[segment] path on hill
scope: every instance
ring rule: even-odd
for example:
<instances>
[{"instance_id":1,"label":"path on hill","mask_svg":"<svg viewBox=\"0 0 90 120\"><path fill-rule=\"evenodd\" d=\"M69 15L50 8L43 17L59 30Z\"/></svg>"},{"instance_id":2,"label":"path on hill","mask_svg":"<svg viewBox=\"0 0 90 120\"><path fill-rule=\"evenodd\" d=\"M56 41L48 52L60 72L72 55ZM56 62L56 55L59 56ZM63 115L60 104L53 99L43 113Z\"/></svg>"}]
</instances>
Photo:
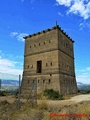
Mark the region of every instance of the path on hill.
<instances>
[{"instance_id":1,"label":"path on hill","mask_svg":"<svg viewBox=\"0 0 90 120\"><path fill-rule=\"evenodd\" d=\"M72 101L78 102L85 101L90 101L90 94L85 94L83 95L79 95L75 96L70 99Z\"/></svg>"},{"instance_id":2,"label":"path on hill","mask_svg":"<svg viewBox=\"0 0 90 120\"><path fill-rule=\"evenodd\" d=\"M73 97L69 98L71 99L65 100L45 100L45 102L47 102L49 105L49 103L56 104L61 104L59 103L64 104L71 104L80 102L85 101L89 101L90 103L90 94L85 94L83 95L77 95ZM0 101L6 100L10 103L14 103L16 100L17 99L13 96L5 96L1 97L0 95ZM22 102L26 102L28 100L22 99L21 100ZM44 101L44 100L38 100L38 104L39 103L42 101Z\"/></svg>"},{"instance_id":3,"label":"path on hill","mask_svg":"<svg viewBox=\"0 0 90 120\"><path fill-rule=\"evenodd\" d=\"M86 94L82 95L77 95L73 97L69 98L71 99L65 100L45 100L45 102L49 105L58 105L56 106L61 105L69 105L77 103L84 101L86 101L90 102L90 94ZM42 100L38 100L38 104L42 102ZM43 101L44 101L44 100L43 99Z\"/></svg>"}]
</instances>

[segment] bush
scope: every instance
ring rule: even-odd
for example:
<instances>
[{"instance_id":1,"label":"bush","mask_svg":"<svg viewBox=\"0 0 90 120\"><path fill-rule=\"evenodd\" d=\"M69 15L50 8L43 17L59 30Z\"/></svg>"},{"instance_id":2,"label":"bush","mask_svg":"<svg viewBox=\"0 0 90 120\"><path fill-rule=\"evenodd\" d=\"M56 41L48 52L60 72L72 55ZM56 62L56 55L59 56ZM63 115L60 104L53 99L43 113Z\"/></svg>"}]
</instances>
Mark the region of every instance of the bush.
<instances>
[{"instance_id":1,"label":"bush","mask_svg":"<svg viewBox=\"0 0 90 120\"><path fill-rule=\"evenodd\" d=\"M90 92L90 90L80 90L80 93L83 94L89 94Z\"/></svg>"},{"instance_id":2,"label":"bush","mask_svg":"<svg viewBox=\"0 0 90 120\"><path fill-rule=\"evenodd\" d=\"M4 91L0 91L0 96L4 96L8 95L8 92Z\"/></svg>"},{"instance_id":3,"label":"bush","mask_svg":"<svg viewBox=\"0 0 90 120\"><path fill-rule=\"evenodd\" d=\"M53 89L45 89L47 90L43 90L45 91L43 92L45 96L48 96L48 99L59 100L57 99L62 99L62 97L59 93L58 91L54 91Z\"/></svg>"},{"instance_id":4,"label":"bush","mask_svg":"<svg viewBox=\"0 0 90 120\"><path fill-rule=\"evenodd\" d=\"M90 90L87 90L87 93L90 93Z\"/></svg>"}]
</instances>

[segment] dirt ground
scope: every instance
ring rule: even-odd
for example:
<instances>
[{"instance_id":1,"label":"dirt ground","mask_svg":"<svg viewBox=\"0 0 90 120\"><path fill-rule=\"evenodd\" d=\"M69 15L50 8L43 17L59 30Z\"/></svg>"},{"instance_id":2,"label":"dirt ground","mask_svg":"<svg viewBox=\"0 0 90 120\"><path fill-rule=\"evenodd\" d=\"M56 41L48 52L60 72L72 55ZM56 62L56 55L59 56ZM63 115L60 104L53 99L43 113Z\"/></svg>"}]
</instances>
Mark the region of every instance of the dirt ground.
<instances>
[{"instance_id":1,"label":"dirt ground","mask_svg":"<svg viewBox=\"0 0 90 120\"><path fill-rule=\"evenodd\" d=\"M67 104L73 104L74 103L82 102L82 101L89 101L90 102L90 94L76 95L77 96L71 97L70 99L67 100L45 100L49 104L49 103L52 103L52 104L66 104L67 105ZM13 96L3 96L3 97L0 97L0 101L6 100L8 103L14 103L16 100L15 96L14 95ZM26 102L27 100L24 99L21 99L22 102ZM38 103L40 103L42 100L37 100ZM44 100L43 101L44 101Z\"/></svg>"}]
</instances>

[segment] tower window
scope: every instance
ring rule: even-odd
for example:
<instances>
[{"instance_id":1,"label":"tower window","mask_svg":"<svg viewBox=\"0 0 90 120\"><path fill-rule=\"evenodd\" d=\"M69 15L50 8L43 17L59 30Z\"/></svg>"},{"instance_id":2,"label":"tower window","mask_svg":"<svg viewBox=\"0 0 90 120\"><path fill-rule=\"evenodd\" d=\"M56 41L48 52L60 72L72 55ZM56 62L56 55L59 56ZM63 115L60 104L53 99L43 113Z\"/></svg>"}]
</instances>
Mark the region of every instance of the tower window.
<instances>
[{"instance_id":1,"label":"tower window","mask_svg":"<svg viewBox=\"0 0 90 120\"><path fill-rule=\"evenodd\" d=\"M42 71L42 61L37 61L37 73L41 73Z\"/></svg>"},{"instance_id":2,"label":"tower window","mask_svg":"<svg viewBox=\"0 0 90 120\"><path fill-rule=\"evenodd\" d=\"M26 67L29 68L29 65Z\"/></svg>"},{"instance_id":3,"label":"tower window","mask_svg":"<svg viewBox=\"0 0 90 120\"><path fill-rule=\"evenodd\" d=\"M44 46L46 42L47 41L44 41Z\"/></svg>"},{"instance_id":4,"label":"tower window","mask_svg":"<svg viewBox=\"0 0 90 120\"><path fill-rule=\"evenodd\" d=\"M48 66L47 62L46 65L47 66Z\"/></svg>"},{"instance_id":5,"label":"tower window","mask_svg":"<svg viewBox=\"0 0 90 120\"><path fill-rule=\"evenodd\" d=\"M39 45L40 47L40 42Z\"/></svg>"},{"instance_id":6,"label":"tower window","mask_svg":"<svg viewBox=\"0 0 90 120\"><path fill-rule=\"evenodd\" d=\"M52 63L51 61L51 65L52 67Z\"/></svg>"},{"instance_id":7,"label":"tower window","mask_svg":"<svg viewBox=\"0 0 90 120\"><path fill-rule=\"evenodd\" d=\"M34 84L34 79L33 82Z\"/></svg>"},{"instance_id":8,"label":"tower window","mask_svg":"<svg viewBox=\"0 0 90 120\"><path fill-rule=\"evenodd\" d=\"M43 83L45 83L45 80L43 80Z\"/></svg>"},{"instance_id":9,"label":"tower window","mask_svg":"<svg viewBox=\"0 0 90 120\"><path fill-rule=\"evenodd\" d=\"M38 82L39 84L39 79Z\"/></svg>"},{"instance_id":10,"label":"tower window","mask_svg":"<svg viewBox=\"0 0 90 120\"><path fill-rule=\"evenodd\" d=\"M49 80L49 84L51 82L50 78Z\"/></svg>"},{"instance_id":11,"label":"tower window","mask_svg":"<svg viewBox=\"0 0 90 120\"><path fill-rule=\"evenodd\" d=\"M29 79L28 82L29 84Z\"/></svg>"},{"instance_id":12,"label":"tower window","mask_svg":"<svg viewBox=\"0 0 90 120\"><path fill-rule=\"evenodd\" d=\"M51 43L50 39L49 42L50 43Z\"/></svg>"},{"instance_id":13,"label":"tower window","mask_svg":"<svg viewBox=\"0 0 90 120\"><path fill-rule=\"evenodd\" d=\"M31 46L30 47L31 49Z\"/></svg>"},{"instance_id":14,"label":"tower window","mask_svg":"<svg viewBox=\"0 0 90 120\"><path fill-rule=\"evenodd\" d=\"M52 76L52 74L49 75Z\"/></svg>"}]
</instances>

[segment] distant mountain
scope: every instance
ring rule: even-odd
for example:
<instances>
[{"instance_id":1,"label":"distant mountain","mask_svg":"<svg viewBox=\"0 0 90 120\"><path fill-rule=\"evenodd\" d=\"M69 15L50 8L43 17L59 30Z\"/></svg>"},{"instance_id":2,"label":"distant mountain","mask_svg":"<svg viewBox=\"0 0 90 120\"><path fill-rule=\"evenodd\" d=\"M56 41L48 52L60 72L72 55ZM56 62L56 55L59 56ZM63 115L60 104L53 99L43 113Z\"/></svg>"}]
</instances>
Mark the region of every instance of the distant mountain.
<instances>
[{"instance_id":1,"label":"distant mountain","mask_svg":"<svg viewBox=\"0 0 90 120\"><path fill-rule=\"evenodd\" d=\"M85 83L79 82L77 82L77 85L83 85Z\"/></svg>"},{"instance_id":2,"label":"distant mountain","mask_svg":"<svg viewBox=\"0 0 90 120\"><path fill-rule=\"evenodd\" d=\"M19 81L17 80L1 80L1 86L19 86ZM77 82L77 86L79 90L90 90L90 84L85 84L81 82ZM21 80L20 83L21 85Z\"/></svg>"},{"instance_id":3,"label":"distant mountain","mask_svg":"<svg viewBox=\"0 0 90 120\"><path fill-rule=\"evenodd\" d=\"M81 90L90 90L90 84L80 84L82 85L77 85L78 89Z\"/></svg>"},{"instance_id":4,"label":"distant mountain","mask_svg":"<svg viewBox=\"0 0 90 120\"><path fill-rule=\"evenodd\" d=\"M19 86L19 81L17 80L1 80L1 86ZM21 81L20 82L21 84Z\"/></svg>"}]
</instances>

